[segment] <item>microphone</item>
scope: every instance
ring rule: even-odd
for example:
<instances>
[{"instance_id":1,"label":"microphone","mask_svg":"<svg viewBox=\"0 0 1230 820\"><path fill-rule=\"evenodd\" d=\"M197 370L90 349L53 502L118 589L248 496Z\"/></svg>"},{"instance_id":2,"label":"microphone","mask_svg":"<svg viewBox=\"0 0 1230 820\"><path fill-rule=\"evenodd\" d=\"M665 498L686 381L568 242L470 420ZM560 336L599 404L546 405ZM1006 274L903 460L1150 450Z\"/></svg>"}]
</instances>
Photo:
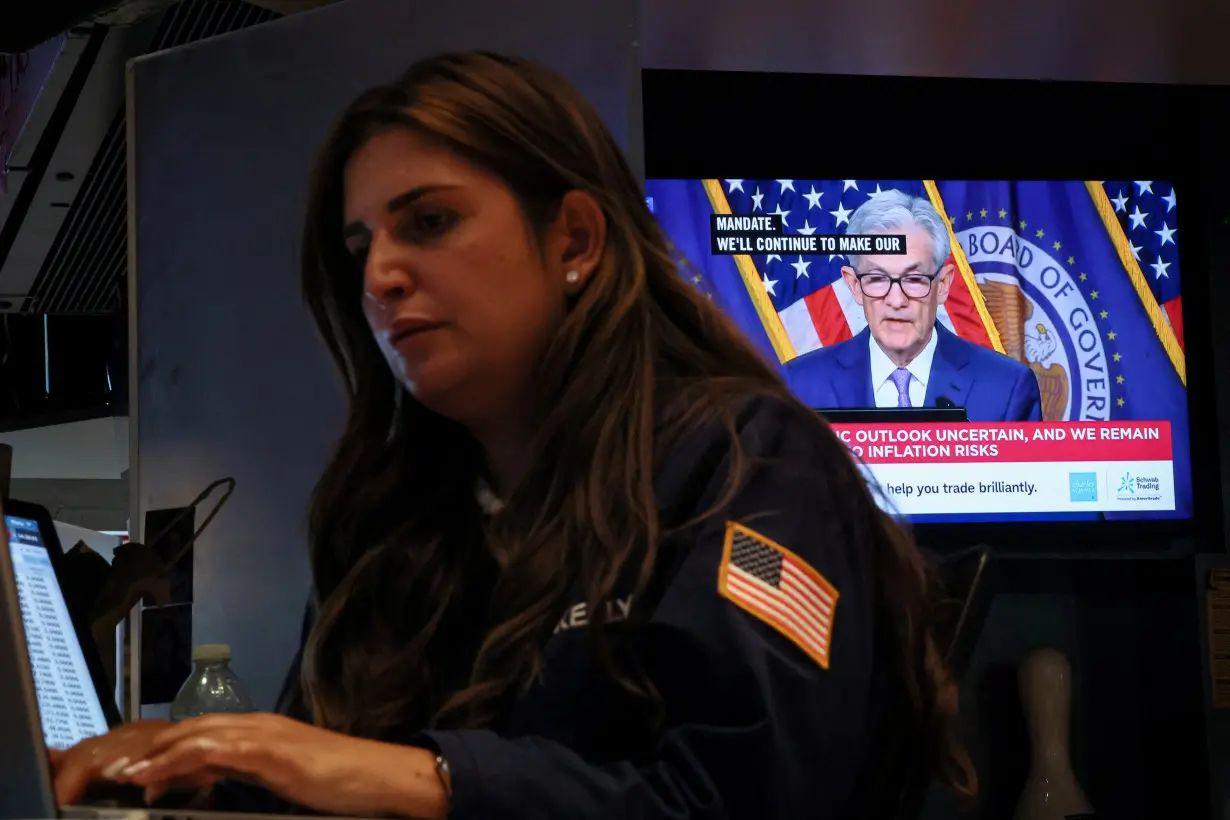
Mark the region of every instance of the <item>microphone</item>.
<instances>
[{"instance_id":1,"label":"microphone","mask_svg":"<svg viewBox=\"0 0 1230 820\"><path fill-rule=\"evenodd\" d=\"M936 399L936 407L944 409L956 409L957 405L952 400L946 396L938 396Z\"/></svg>"}]
</instances>

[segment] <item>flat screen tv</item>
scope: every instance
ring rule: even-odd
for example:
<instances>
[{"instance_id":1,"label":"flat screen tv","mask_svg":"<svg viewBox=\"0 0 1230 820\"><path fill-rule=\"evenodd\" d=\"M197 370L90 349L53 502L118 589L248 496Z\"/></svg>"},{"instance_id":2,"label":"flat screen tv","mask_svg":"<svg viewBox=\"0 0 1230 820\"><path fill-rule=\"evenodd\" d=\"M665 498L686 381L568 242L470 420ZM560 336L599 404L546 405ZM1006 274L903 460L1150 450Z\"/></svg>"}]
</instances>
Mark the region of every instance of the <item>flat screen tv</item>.
<instances>
[{"instance_id":1,"label":"flat screen tv","mask_svg":"<svg viewBox=\"0 0 1230 820\"><path fill-rule=\"evenodd\" d=\"M1008 521L997 533L1041 532L1027 522L1074 522L1072 531L1106 535L1122 548L1151 533L1220 531L1212 355L1216 337L1208 316L1212 271L1229 260L1211 236L1227 209L1207 91L1068 83L663 71L645 73L646 202L677 251L681 274L732 318L806 404L825 415L859 460L887 510L935 532ZM1150 109L1158 117L1123 116Z\"/></svg>"},{"instance_id":2,"label":"flat screen tv","mask_svg":"<svg viewBox=\"0 0 1230 820\"><path fill-rule=\"evenodd\" d=\"M646 201L686 260L684 274L728 313L779 368L797 396L830 418L895 510L917 521L1028 518L1187 518L1193 513L1184 343L1179 192L1171 181L1132 180L756 179L650 179ZM922 407L959 412L948 420L920 421L904 411Z\"/></svg>"}]
</instances>

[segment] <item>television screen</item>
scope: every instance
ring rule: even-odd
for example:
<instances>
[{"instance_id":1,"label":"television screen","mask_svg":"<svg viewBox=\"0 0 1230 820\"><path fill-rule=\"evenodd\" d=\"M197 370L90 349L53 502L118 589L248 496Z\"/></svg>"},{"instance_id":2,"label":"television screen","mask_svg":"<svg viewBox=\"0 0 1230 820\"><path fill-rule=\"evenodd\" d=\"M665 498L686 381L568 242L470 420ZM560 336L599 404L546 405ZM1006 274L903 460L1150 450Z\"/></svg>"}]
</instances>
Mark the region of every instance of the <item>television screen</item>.
<instances>
[{"instance_id":1,"label":"television screen","mask_svg":"<svg viewBox=\"0 0 1230 820\"><path fill-rule=\"evenodd\" d=\"M805 403L825 414L873 480L887 508L918 523L1005 520L1189 519L1193 509L1176 191L1167 181L767 179L650 179L646 202L679 251L683 274L725 311L780 369L789 386Z\"/></svg>"}]
</instances>

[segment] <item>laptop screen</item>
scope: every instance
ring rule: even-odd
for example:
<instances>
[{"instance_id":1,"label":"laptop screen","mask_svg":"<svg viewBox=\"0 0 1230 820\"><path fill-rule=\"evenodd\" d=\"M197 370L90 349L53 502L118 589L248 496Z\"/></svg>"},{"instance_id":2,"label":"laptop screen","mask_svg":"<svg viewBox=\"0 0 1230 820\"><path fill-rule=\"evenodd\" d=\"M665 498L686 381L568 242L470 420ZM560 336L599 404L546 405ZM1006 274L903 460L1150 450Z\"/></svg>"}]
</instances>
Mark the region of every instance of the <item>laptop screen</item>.
<instances>
[{"instance_id":1,"label":"laptop screen","mask_svg":"<svg viewBox=\"0 0 1230 820\"><path fill-rule=\"evenodd\" d=\"M46 745L51 748L67 748L86 738L102 734L108 730L108 724L40 530L36 521L15 516L5 516L9 539L9 544Z\"/></svg>"}]
</instances>

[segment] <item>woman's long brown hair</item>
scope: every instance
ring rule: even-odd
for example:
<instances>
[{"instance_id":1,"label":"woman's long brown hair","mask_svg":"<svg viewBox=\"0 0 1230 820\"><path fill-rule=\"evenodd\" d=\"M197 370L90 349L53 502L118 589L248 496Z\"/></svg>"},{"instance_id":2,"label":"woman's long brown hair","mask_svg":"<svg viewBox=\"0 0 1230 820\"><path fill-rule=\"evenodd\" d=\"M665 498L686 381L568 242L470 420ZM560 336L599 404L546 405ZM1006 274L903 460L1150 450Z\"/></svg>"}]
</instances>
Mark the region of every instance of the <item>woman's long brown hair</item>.
<instances>
[{"instance_id":1,"label":"woman's long brown hair","mask_svg":"<svg viewBox=\"0 0 1230 820\"><path fill-rule=\"evenodd\" d=\"M350 406L344 431L315 490L309 521L317 616L302 660L301 701L317 723L349 734L385 738L431 726L486 726L541 670L543 641L580 588L590 602L606 601L629 570L647 584L663 535L652 482L664 447L700 424L724 422L734 436L734 399L761 394L797 405L775 372L717 308L680 275L667 238L645 205L641 188L600 117L566 81L534 63L486 53L443 55L414 65L398 82L370 90L349 106L327 139L312 179L303 244L303 290L326 343L341 371ZM342 243L342 180L347 159L374 134L388 128L410 128L501 178L517 197L532 228L542 229L570 189L595 196L607 219L607 247L602 263L573 307L542 363L541 383L551 400L536 441L539 456L501 514L485 525L473 496L482 456L465 429L423 407L401 391L380 354L361 312L361 276ZM877 509L849 453L822 421L798 405L816 427L830 484L816 493L841 493L858 547L871 551L878 587L878 617L895 648L895 669L940 779L970 794L976 786L970 761L952 733L957 696L930 630L934 591L926 565L910 536ZM652 682L621 676L627 686L652 699ZM746 472L736 462L725 497L730 497ZM590 623L598 647L603 647L601 618Z\"/></svg>"}]
</instances>

